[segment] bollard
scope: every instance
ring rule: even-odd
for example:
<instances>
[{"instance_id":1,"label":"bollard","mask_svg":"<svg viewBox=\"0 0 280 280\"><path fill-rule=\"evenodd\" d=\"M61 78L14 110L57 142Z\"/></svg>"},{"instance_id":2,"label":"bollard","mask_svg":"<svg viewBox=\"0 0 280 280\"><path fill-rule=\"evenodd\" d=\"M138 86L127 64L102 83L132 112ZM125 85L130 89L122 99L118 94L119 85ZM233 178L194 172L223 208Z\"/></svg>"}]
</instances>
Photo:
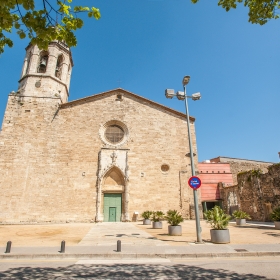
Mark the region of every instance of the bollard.
<instances>
[{"instance_id":1,"label":"bollard","mask_svg":"<svg viewBox=\"0 0 280 280\"><path fill-rule=\"evenodd\" d=\"M121 252L121 242L119 239L117 242L117 252Z\"/></svg>"},{"instance_id":2,"label":"bollard","mask_svg":"<svg viewBox=\"0 0 280 280\"><path fill-rule=\"evenodd\" d=\"M11 245L12 243L13 242L9 241L8 240L6 248L6 252L4 253L10 253L11 249Z\"/></svg>"},{"instance_id":3,"label":"bollard","mask_svg":"<svg viewBox=\"0 0 280 280\"><path fill-rule=\"evenodd\" d=\"M65 243L64 239L61 243L61 248L60 253L65 253Z\"/></svg>"}]
</instances>

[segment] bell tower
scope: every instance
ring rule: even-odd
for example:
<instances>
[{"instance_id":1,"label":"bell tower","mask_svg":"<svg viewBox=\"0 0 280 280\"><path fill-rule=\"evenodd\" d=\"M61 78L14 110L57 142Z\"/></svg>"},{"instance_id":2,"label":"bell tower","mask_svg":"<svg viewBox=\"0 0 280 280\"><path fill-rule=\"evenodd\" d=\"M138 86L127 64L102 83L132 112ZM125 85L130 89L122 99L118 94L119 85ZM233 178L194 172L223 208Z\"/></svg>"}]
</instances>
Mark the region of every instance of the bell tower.
<instances>
[{"instance_id":1,"label":"bell tower","mask_svg":"<svg viewBox=\"0 0 280 280\"><path fill-rule=\"evenodd\" d=\"M54 41L49 44L48 50L39 50L39 48L30 44L27 48L19 84L18 92L23 95L28 96L32 95L35 97L43 97L41 98L55 97L60 98L62 104L68 101L71 75L73 64L71 52L68 46L62 42L58 41Z\"/></svg>"}]
</instances>

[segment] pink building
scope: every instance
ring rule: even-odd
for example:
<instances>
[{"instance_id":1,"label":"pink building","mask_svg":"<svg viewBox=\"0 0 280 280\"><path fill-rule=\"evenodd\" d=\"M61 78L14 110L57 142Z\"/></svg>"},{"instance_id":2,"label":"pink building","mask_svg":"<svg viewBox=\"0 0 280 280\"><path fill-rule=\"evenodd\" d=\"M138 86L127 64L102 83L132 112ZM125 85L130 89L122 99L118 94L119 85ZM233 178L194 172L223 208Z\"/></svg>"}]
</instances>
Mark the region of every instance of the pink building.
<instances>
[{"instance_id":1,"label":"pink building","mask_svg":"<svg viewBox=\"0 0 280 280\"><path fill-rule=\"evenodd\" d=\"M202 182L200 189L201 193L201 200L204 211L208 210L212 208L216 205L220 205L221 207L222 199L221 201L218 185L219 181L220 182L226 185L233 185L233 177L231 172L230 163L213 163L206 161L207 162L198 163L199 176Z\"/></svg>"}]
</instances>

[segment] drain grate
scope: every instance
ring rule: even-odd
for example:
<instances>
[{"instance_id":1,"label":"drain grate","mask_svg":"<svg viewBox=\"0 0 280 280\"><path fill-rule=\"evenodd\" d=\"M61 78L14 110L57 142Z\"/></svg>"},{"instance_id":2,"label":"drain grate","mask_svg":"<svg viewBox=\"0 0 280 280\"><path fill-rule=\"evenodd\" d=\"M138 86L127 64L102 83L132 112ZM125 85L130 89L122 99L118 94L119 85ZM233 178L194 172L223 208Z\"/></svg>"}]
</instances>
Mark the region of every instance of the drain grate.
<instances>
[{"instance_id":1,"label":"drain grate","mask_svg":"<svg viewBox=\"0 0 280 280\"><path fill-rule=\"evenodd\" d=\"M247 252L247 250L245 249L233 249L237 252Z\"/></svg>"}]
</instances>

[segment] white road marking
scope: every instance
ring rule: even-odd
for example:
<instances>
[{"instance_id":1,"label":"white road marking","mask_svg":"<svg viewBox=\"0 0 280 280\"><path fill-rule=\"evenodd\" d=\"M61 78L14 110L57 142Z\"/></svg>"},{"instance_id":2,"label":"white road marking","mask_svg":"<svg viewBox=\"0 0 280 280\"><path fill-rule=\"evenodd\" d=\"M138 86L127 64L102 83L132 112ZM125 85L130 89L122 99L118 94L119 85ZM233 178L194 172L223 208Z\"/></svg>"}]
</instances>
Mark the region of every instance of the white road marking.
<instances>
[{"instance_id":1,"label":"white road marking","mask_svg":"<svg viewBox=\"0 0 280 280\"><path fill-rule=\"evenodd\" d=\"M151 258L153 259L121 259L115 260L117 259L105 260L93 260L87 259L89 260L80 260L75 263L76 264L130 264L149 263L168 263L172 262L168 259L164 259L160 258L161 259L156 258Z\"/></svg>"}]
</instances>

